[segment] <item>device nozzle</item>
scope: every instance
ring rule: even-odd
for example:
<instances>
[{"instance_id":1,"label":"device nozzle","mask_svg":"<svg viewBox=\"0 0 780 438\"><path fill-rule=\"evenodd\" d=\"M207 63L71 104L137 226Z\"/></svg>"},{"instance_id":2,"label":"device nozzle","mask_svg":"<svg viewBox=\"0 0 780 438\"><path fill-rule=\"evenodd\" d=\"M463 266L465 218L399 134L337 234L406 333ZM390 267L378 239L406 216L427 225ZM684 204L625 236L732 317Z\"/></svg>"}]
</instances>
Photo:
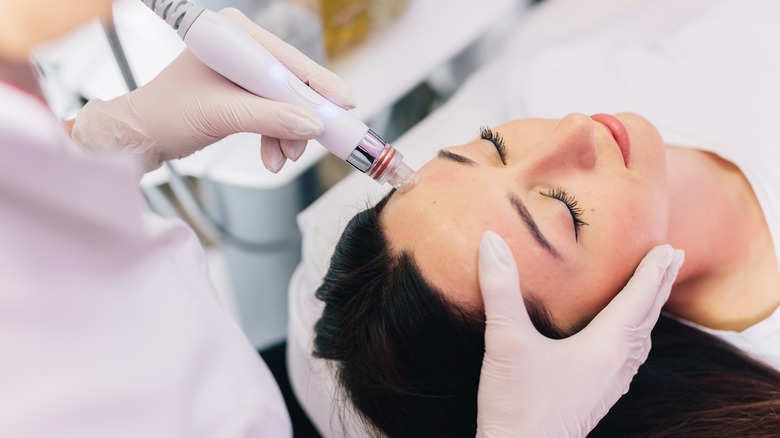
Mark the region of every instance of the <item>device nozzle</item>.
<instances>
[{"instance_id":1,"label":"device nozzle","mask_svg":"<svg viewBox=\"0 0 780 438\"><path fill-rule=\"evenodd\" d=\"M403 193L409 191L416 185L418 178L415 172L404 163L402 161L395 169L389 177L388 182L400 192Z\"/></svg>"},{"instance_id":2,"label":"device nozzle","mask_svg":"<svg viewBox=\"0 0 780 438\"><path fill-rule=\"evenodd\" d=\"M413 188L417 181L417 177L414 171L404 163L402 154L390 145L388 143L383 150L379 159L374 163L367 173L380 184L388 182L394 187L401 192L405 192Z\"/></svg>"}]
</instances>

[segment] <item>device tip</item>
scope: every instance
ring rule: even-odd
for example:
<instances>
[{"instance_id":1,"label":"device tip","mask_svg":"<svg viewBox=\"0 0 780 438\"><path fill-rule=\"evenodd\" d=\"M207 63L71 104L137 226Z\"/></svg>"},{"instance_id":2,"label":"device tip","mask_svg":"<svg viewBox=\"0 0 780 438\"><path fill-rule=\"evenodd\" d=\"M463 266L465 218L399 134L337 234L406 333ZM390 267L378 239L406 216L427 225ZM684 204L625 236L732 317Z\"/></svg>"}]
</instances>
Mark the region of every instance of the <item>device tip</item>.
<instances>
[{"instance_id":1,"label":"device tip","mask_svg":"<svg viewBox=\"0 0 780 438\"><path fill-rule=\"evenodd\" d=\"M418 178L415 172L404 163L402 161L395 169L388 182L400 192L402 193L407 192L413 188L418 183Z\"/></svg>"}]
</instances>

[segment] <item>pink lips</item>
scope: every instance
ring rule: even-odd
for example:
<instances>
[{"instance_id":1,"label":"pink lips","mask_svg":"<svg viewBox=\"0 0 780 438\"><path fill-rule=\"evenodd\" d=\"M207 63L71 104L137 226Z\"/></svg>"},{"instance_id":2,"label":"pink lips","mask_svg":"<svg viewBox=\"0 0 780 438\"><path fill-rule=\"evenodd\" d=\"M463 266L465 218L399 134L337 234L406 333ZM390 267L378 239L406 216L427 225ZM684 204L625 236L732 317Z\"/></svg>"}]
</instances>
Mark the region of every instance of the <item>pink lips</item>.
<instances>
[{"instance_id":1,"label":"pink lips","mask_svg":"<svg viewBox=\"0 0 780 438\"><path fill-rule=\"evenodd\" d=\"M631 148L629 135L627 130L623 123L615 117L609 114L605 114L595 114L591 116L591 119L606 126L610 131L618 146L622 155L626 168L629 165Z\"/></svg>"}]
</instances>

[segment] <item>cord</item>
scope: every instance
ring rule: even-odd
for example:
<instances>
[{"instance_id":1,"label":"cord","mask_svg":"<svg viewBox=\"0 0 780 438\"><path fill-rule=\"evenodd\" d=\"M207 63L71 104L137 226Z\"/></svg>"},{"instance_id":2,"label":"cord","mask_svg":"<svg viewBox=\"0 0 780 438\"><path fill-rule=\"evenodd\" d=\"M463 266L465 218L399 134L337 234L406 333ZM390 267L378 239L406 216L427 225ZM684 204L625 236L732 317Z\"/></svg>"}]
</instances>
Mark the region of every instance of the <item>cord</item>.
<instances>
[{"instance_id":1,"label":"cord","mask_svg":"<svg viewBox=\"0 0 780 438\"><path fill-rule=\"evenodd\" d=\"M170 25L180 36L183 39L188 29L198 16L205 10L203 7L193 4L186 0L142 0L144 4L152 10L156 14Z\"/></svg>"}]
</instances>

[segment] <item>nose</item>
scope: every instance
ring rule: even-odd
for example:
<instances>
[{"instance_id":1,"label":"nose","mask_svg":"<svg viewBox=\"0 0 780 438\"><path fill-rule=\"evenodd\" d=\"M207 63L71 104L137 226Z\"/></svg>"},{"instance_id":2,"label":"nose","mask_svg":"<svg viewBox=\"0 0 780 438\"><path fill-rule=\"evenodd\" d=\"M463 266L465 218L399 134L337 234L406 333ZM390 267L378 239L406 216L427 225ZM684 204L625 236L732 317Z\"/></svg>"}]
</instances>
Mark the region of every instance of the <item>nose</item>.
<instances>
[{"instance_id":1,"label":"nose","mask_svg":"<svg viewBox=\"0 0 780 438\"><path fill-rule=\"evenodd\" d=\"M591 118L585 115L574 113L567 116L560 121L548 138L542 141L527 158L527 164L535 170L540 172L561 171L580 169L589 169L595 167L598 156L595 134L595 126Z\"/></svg>"}]
</instances>

